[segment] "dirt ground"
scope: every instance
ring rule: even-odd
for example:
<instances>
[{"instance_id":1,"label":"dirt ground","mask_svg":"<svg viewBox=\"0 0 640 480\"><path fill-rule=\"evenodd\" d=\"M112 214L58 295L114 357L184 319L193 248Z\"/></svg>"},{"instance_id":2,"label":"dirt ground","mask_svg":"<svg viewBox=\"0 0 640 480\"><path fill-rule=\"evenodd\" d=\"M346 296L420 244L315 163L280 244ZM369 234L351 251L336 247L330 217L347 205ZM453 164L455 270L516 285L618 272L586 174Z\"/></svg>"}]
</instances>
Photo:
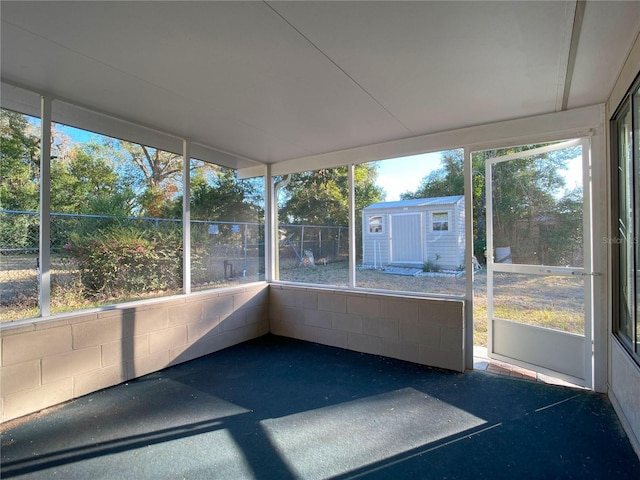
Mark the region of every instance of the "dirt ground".
<instances>
[{"instance_id":1,"label":"dirt ground","mask_svg":"<svg viewBox=\"0 0 640 480\"><path fill-rule=\"evenodd\" d=\"M497 274L494 280L494 315L502 318L580 334L584 334L584 285L581 277L546 277L529 275ZM8 321L37 315L37 287L35 257L21 256L18 262L10 262L10 257L0 257L0 321ZM356 274L356 287L378 290L388 290L440 295L455 295L461 297L465 295L465 275L442 277L414 276L391 274L376 270L357 269ZM285 281L324 285L348 286L348 262L336 262L324 265L319 263L316 267L305 266L280 270L280 280ZM476 345L487 346L487 276L484 268L474 274L474 340ZM17 296L21 300L17 305L9 299ZM61 302L70 300L62 297Z\"/></svg>"}]
</instances>

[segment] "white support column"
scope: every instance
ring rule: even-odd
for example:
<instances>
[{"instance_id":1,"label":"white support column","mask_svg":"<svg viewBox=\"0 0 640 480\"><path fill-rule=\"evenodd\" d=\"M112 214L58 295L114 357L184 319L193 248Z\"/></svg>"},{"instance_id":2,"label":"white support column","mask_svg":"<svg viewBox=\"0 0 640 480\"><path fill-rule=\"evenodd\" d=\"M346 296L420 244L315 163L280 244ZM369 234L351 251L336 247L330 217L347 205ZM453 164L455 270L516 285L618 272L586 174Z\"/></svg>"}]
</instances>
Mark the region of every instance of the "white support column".
<instances>
[{"instance_id":1,"label":"white support column","mask_svg":"<svg viewBox=\"0 0 640 480\"><path fill-rule=\"evenodd\" d=\"M40 220L39 243L39 295L40 317L50 316L50 295L51 289L50 268L51 258L50 254L51 244L50 188L51 184L50 172L51 158L51 115L52 101L49 97L41 96L41 145L40 168Z\"/></svg>"},{"instance_id":2,"label":"white support column","mask_svg":"<svg viewBox=\"0 0 640 480\"><path fill-rule=\"evenodd\" d=\"M267 164L265 179L265 231L264 238L265 244L264 248L265 264L265 280L269 282L279 279L276 270L278 268L277 264L278 260L276 255L278 243L277 206L277 198L275 198L275 193L271 171L271 165Z\"/></svg>"},{"instance_id":3,"label":"white support column","mask_svg":"<svg viewBox=\"0 0 640 480\"><path fill-rule=\"evenodd\" d=\"M355 227L355 193L354 176L355 166L352 162L348 167L348 178L349 210L348 224L349 230L348 229L349 247L349 287L353 289L356 285L356 256Z\"/></svg>"},{"instance_id":4,"label":"white support column","mask_svg":"<svg viewBox=\"0 0 640 480\"><path fill-rule=\"evenodd\" d=\"M182 217L183 225L183 293L187 294L191 293L191 236L190 211L190 172L191 144L186 138L183 142L183 213Z\"/></svg>"},{"instance_id":5,"label":"white support column","mask_svg":"<svg viewBox=\"0 0 640 480\"><path fill-rule=\"evenodd\" d=\"M474 239L473 222L474 215L473 208L473 173L471 153L470 148L464 148L464 161L465 225L465 285L466 289L465 296L465 327L464 342L465 369L473 369L474 324L473 313L473 288L474 272L473 255L475 255L473 237Z\"/></svg>"}]
</instances>

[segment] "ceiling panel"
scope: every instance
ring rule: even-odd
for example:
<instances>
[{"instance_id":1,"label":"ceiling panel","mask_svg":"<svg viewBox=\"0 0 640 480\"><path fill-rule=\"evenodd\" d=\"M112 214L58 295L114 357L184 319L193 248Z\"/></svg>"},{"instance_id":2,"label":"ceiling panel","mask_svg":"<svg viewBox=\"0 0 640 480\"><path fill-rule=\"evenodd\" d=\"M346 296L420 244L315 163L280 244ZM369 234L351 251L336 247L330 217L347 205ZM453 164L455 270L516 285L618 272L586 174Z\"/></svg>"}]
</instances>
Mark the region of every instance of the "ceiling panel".
<instances>
[{"instance_id":1,"label":"ceiling panel","mask_svg":"<svg viewBox=\"0 0 640 480\"><path fill-rule=\"evenodd\" d=\"M568 108L576 108L593 104L606 102L629 52L631 46L640 29L640 1L628 1L624 2L588 2L585 8L583 24L576 59L568 104Z\"/></svg>"},{"instance_id":2,"label":"ceiling panel","mask_svg":"<svg viewBox=\"0 0 640 480\"><path fill-rule=\"evenodd\" d=\"M273 7L279 12L377 99L416 134L449 129L552 111L555 107L558 79L566 65L560 62L559 53L571 39L565 30L570 4L563 2L385 2L375 3L343 2L276 2Z\"/></svg>"},{"instance_id":3,"label":"ceiling panel","mask_svg":"<svg viewBox=\"0 0 640 480\"><path fill-rule=\"evenodd\" d=\"M1 2L1 80L38 91L255 160L270 163L425 134L556 111L564 85L575 2L57 2L5 2ZM639 2L587 2L568 106L589 105L606 100L619 69L640 26Z\"/></svg>"}]
</instances>

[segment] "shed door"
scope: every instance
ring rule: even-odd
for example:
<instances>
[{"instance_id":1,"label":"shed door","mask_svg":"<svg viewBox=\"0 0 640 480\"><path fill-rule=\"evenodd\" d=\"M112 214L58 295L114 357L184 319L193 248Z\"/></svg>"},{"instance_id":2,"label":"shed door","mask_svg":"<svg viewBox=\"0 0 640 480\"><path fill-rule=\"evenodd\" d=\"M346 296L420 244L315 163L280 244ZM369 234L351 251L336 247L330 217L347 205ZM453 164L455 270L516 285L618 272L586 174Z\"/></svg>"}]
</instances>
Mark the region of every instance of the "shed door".
<instances>
[{"instance_id":1,"label":"shed door","mask_svg":"<svg viewBox=\"0 0 640 480\"><path fill-rule=\"evenodd\" d=\"M422 247L423 243L422 238L422 215L419 213L409 213L407 214L395 214L390 216L391 263L423 263Z\"/></svg>"}]
</instances>

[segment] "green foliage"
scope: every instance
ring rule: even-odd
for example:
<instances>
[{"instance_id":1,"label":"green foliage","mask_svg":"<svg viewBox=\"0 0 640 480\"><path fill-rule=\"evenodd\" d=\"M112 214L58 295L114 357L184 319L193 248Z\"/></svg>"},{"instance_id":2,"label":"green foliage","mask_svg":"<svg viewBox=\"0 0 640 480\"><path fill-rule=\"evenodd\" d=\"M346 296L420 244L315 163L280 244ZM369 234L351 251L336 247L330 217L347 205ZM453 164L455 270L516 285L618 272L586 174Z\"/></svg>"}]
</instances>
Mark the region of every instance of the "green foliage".
<instances>
[{"instance_id":1,"label":"green foliage","mask_svg":"<svg viewBox=\"0 0 640 480\"><path fill-rule=\"evenodd\" d=\"M348 170L346 166L330 169L323 169L291 175L290 183L284 188L284 200L281 206L279 215L282 222L320 226L339 225L348 226ZM374 184L377 177L377 163L357 165L354 170L355 196L356 211L360 211L369 204L382 200L384 191Z\"/></svg>"},{"instance_id":2,"label":"green foliage","mask_svg":"<svg viewBox=\"0 0 640 480\"><path fill-rule=\"evenodd\" d=\"M192 186L191 197L191 218L195 220L202 220L240 222L256 222L263 211L261 190L255 182L239 180L235 171L227 168L220 168L209 182L197 182ZM183 199L180 198L180 206Z\"/></svg>"},{"instance_id":3,"label":"green foliage","mask_svg":"<svg viewBox=\"0 0 640 480\"><path fill-rule=\"evenodd\" d=\"M564 180L559 172L566 167L566 161L579 155L579 147L528 157L496 165L493 174L494 240L501 245L526 245L525 249L532 251L550 261L559 261L568 255L561 252L564 245L576 231L576 221L581 223L582 217L575 204L557 198L564 188ZM486 246L486 220L485 163L486 159L538 148L543 145L529 145L521 147L479 152L472 155L472 179L474 239L474 251L479 261L485 260L482 254ZM424 198L464 194L464 166L463 149L442 152L442 167L425 177L416 191L402 193L402 199ZM545 217L563 219L556 224L563 226L558 228L547 225L539 238L545 245L533 244L533 236L522 233Z\"/></svg>"},{"instance_id":4,"label":"green foliage","mask_svg":"<svg viewBox=\"0 0 640 480\"><path fill-rule=\"evenodd\" d=\"M0 209L30 211L37 210L39 198L39 158L40 154L39 137L31 132L33 128L24 115L3 109L0 112Z\"/></svg>"},{"instance_id":5,"label":"green foliage","mask_svg":"<svg viewBox=\"0 0 640 480\"><path fill-rule=\"evenodd\" d=\"M74 259L81 274L81 280L86 292L92 296L104 298L116 298L134 296L143 293L166 290L179 289L182 285L182 233L179 229L166 233L162 233L154 229L143 229L118 226L110 229L100 230L91 235L72 234L71 244L64 246L70 256Z\"/></svg>"}]
</instances>

